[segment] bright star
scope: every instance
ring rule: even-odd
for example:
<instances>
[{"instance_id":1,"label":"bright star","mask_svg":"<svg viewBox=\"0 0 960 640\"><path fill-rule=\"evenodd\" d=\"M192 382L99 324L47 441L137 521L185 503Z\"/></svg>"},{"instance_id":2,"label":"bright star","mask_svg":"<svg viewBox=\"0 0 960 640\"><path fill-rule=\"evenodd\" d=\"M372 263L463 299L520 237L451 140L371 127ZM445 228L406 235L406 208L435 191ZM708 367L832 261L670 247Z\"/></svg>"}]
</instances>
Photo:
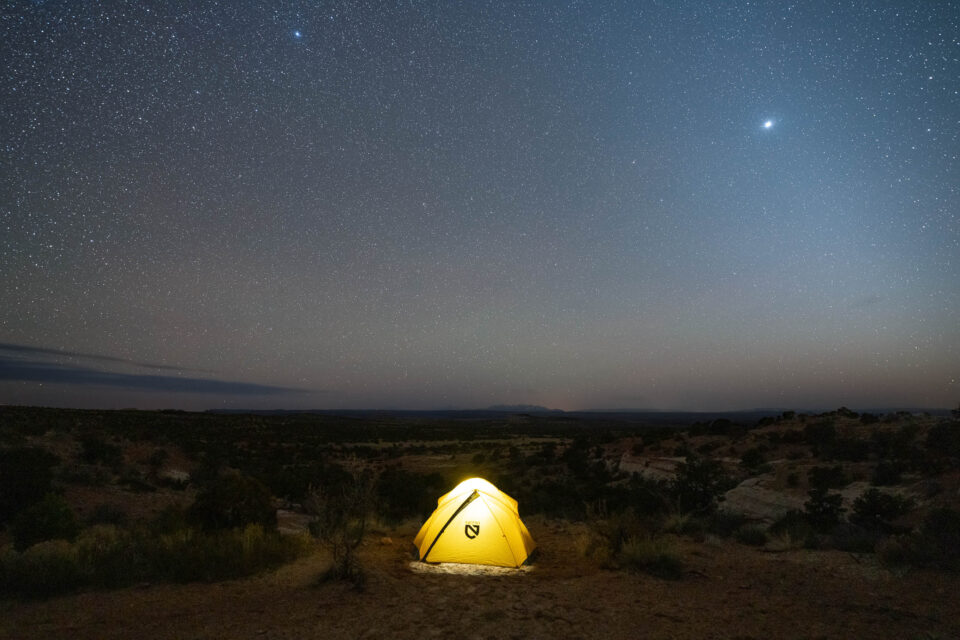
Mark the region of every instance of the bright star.
<instances>
[{"instance_id":1,"label":"bright star","mask_svg":"<svg viewBox=\"0 0 960 640\"><path fill-rule=\"evenodd\" d=\"M297 30L293 32L293 34L295 38L301 38L302 36L302 35L301 31Z\"/></svg>"},{"instance_id":2,"label":"bright star","mask_svg":"<svg viewBox=\"0 0 960 640\"><path fill-rule=\"evenodd\" d=\"M765 129L769 129L773 127L774 122L772 120L768 120L763 123L764 130Z\"/></svg>"}]
</instances>

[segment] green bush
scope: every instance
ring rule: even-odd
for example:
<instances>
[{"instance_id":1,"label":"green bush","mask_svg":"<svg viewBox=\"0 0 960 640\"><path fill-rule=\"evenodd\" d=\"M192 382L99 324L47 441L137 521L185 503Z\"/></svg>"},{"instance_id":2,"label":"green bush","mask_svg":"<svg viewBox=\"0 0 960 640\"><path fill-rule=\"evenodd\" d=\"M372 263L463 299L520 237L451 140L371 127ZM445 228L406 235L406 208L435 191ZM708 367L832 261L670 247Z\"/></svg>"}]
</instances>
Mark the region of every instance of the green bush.
<instances>
[{"instance_id":1,"label":"green bush","mask_svg":"<svg viewBox=\"0 0 960 640\"><path fill-rule=\"evenodd\" d=\"M705 458L687 456L686 461L678 466L676 477L671 486L673 496L679 509L683 511L689 511L710 512L716 508L718 497L732 485L731 480L725 475L721 462Z\"/></svg>"},{"instance_id":2,"label":"green bush","mask_svg":"<svg viewBox=\"0 0 960 640\"><path fill-rule=\"evenodd\" d=\"M112 468L119 468L123 460L122 451L119 446L107 442L102 437L92 434L88 434L80 437L82 449L81 455L83 460L89 464L100 464Z\"/></svg>"},{"instance_id":3,"label":"green bush","mask_svg":"<svg viewBox=\"0 0 960 640\"><path fill-rule=\"evenodd\" d=\"M91 525L105 524L122 525L126 523L128 519L128 514L126 510L119 506L107 504L100 504L95 508L87 519L87 523Z\"/></svg>"},{"instance_id":4,"label":"green bush","mask_svg":"<svg viewBox=\"0 0 960 640\"><path fill-rule=\"evenodd\" d=\"M810 445L815 456L828 458L832 455L832 451L837 435L836 428L832 422L826 421L807 425L803 431L805 442Z\"/></svg>"},{"instance_id":5,"label":"green bush","mask_svg":"<svg viewBox=\"0 0 960 640\"><path fill-rule=\"evenodd\" d=\"M24 509L39 501L52 490L53 473L52 468L60 462L59 458L40 448L23 447L0 450L0 526L7 522Z\"/></svg>"},{"instance_id":6,"label":"green bush","mask_svg":"<svg viewBox=\"0 0 960 640\"><path fill-rule=\"evenodd\" d=\"M62 540L51 540L33 545L22 554L10 551L0 556L0 589L7 594L30 598L43 597L76 590L84 584L85 578L79 560L77 551L72 543Z\"/></svg>"},{"instance_id":7,"label":"green bush","mask_svg":"<svg viewBox=\"0 0 960 640\"><path fill-rule=\"evenodd\" d=\"M683 571L683 562L676 544L673 540L663 537L640 536L628 539L623 545L617 558L619 565L628 571L641 571L665 579L678 579L682 577Z\"/></svg>"},{"instance_id":8,"label":"green bush","mask_svg":"<svg viewBox=\"0 0 960 640\"><path fill-rule=\"evenodd\" d=\"M11 529L15 549L21 551L39 542L57 539L72 541L79 532L79 526L72 510L63 498L54 494L48 494L43 500L24 510L13 521Z\"/></svg>"},{"instance_id":9,"label":"green bush","mask_svg":"<svg viewBox=\"0 0 960 640\"><path fill-rule=\"evenodd\" d=\"M891 486L900 484L901 480L901 475L904 469L904 465L897 462L885 462L881 461L875 468L871 480L871 484L875 486Z\"/></svg>"},{"instance_id":10,"label":"green bush","mask_svg":"<svg viewBox=\"0 0 960 640\"><path fill-rule=\"evenodd\" d=\"M833 489L845 487L848 482L841 466L838 465L830 467L813 467L807 471L808 484L811 488L824 489Z\"/></svg>"},{"instance_id":11,"label":"green bush","mask_svg":"<svg viewBox=\"0 0 960 640\"><path fill-rule=\"evenodd\" d=\"M97 525L82 532L75 545L86 578L90 585L105 588L115 588L146 579L153 574L143 549L145 539L136 536L130 532L111 525Z\"/></svg>"},{"instance_id":12,"label":"green bush","mask_svg":"<svg viewBox=\"0 0 960 640\"><path fill-rule=\"evenodd\" d=\"M753 546L762 546L767 543L768 537L765 531L759 527L750 525L742 527L737 530L734 536L736 540L742 544Z\"/></svg>"},{"instance_id":13,"label":"green bush","mask_svg":"<svg viewBox=\"0 0 960 640\"><path fill-rule=\"evenodd\" d=\"M721 509L711 514L706 520L706 531L723 538L728 538L746 524L747 518L742 514Z\"/></svg>"},{"instance_id":14,"label":"green bush","mask_svg":"<svg viewBox=\"0 0 960 640\"><path fill-rule=\"evenodd\" d=\"M797 542L802 542L804 546L811 547L816 547L816 533L811 525L808 521L803 512L796 510L791 510L778 519L770 526L768 531L770 535L787 538Z\"/></svg>"},{"instance_id":15,"label":"green bush","mask_svg":"<svg viewBox=\"0 0 960 640\"><path fill-rule=\"evenodd\" d=\"M809 498L804 504L804 510L803 515L813 528L819 532L825 532L837 525L844 510L842 506L842 496L838 493L829 493L826 488L819 487L811 489L808 493Z\"/></svg>"},{"instance_id":16,"label":"green bush","mask_svg":"<svg viewBox=\"0 0 960 640\"><path fill-rule=\"evenodd\" d=\"M944 423L931 428L927 435L926 442L926 447L936 456L941 456L960 457L960 422L955 422L951 423Z\"/></svg>"},{"instance_id":17,"label":"green bush","mask_svg":"<svg viewBox=\"0 0 960 640\"><path fill-rule=\"evenodd\" d=\"M850 523L840 523L830 532L829 545L838 550L856 553L873 553L878 542L882 539L882 535L876 530L872 530Z\"/></svg>"},{"instance_id":18,"label":"green bush","mask_svg":"<svg viewBox=\"0 0 960 640\"><path fill-rule=\"evenodd\" d=\"M854 501L849 519L851 523L869 530L889 533L894 531L893 522L910 511L913 507L913 501L908 498L882 492L875 488L871 488L865 492Z\"/></svg>"},{"instance_id":19,"label":"green bush","mask_svg":"<svg viewBox=\"0 0 960 640\"><path fill-rule=\"evenodd\" d=\"M219 477L209 487L198 494L195 502L188 511L188 519L207 530L229 529L244 526L248 524L259 524L269 529L276 528L276 511L270 491L261 483L253 478L237 474L233 474Z\"/></svg>"},{"instance_id":20,"label":"green bush","mask_svg":"<svg viewBox=\"0 0 960 640\"><path fill-rule=\"evenodd\" d=\"M21 554L9 549L0 556L0 592L23 597L42 597L70 591L83 587L115 588L143 581L213 581L249 575L284 563L306 554L313 548L307 535L290 536L264 530L260 525L251 524L243 528L210 532L188 529L154 536L145 530L131 531L108 525L95 526L84 531L75 542L51 541L34 545Z\"/></svg>"},{"instance_id":21,"label":"green bush","mask_svg":"<svg viewBox=\"0 0 960 640\"><path fill-rule=\"evenodd\" d=\"M207 532L190 529L181 530L145 540L145 553L154 575L163 580L176 582L213 581L235 578L251 574L296 558L309 547L303 536L283 536L275 532L265 530L259 524L250 524L242 528Z\"/></svg>"},{"instance_id":22,"label":"green bush","mask_svg":"<svg viewBox=\"0 0 960 640\"><path fill-rule=\"evenodd\" d=\"M411 517L426 517L436 505L436 500L444 491L444 481L442 475L435 473L427 475L413 473L394 467L389 467L380 474L376 485L377 515L389 522L398 522Z\"/></svg>"},{"instance_id":23,"label":"green bush","mask_svg":"<svg viewBox=\"0 0 960 640\"><path fill-rule=\"evenodd\" d=\"M887 564L910 564L918 566L937 567L954 571L960 571L960 511L948 508L937 508L928 513L919 529L910 535L903 535L891 538L878 545L878 553L882 561Z\"/></svg>"},{"instance_id":24,"label":"green bush","mask_svg":"<svg viewBox=\"0 0 960 640\"><path fill-rule=\"evenodd\" d=\"M765 457L760 448L755 447L747 450L742 454L740 461L740 465L747 470L756 470L766 462Z\"/></svg>"}]
</instances>

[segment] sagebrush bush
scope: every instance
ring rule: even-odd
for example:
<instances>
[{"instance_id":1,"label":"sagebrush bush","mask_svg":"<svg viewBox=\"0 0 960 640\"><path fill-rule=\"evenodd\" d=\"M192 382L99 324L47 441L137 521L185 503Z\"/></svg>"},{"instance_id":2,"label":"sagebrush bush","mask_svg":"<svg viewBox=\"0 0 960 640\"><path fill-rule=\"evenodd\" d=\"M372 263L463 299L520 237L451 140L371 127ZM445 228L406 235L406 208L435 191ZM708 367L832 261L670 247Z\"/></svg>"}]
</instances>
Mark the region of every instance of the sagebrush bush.
<instances>
[{"instance_id":1,"label":"sagebrush bush","mask_svg":"<svg viewBox=\"0 0 960 640\"><path fill-rule=\"evenodd\" d=\"M256 479L238 474L232 474L217 478L211 485L198 494L196 500L188 512L188 518L193 522L208 530L227 529L244 526L248 524L259 524L267 528L274 528L276 524L276 512L270 490Z\"/></svg>"},{"instance_id":2,"label":"sagebrush bush","mask_svg":"<svg viewBox=\"0 0 960 640\"><path fill-rule=\"evenodd\" d=\"M91 525L103 524L122 525L126 523L129 517L127 511L123 508L119 506L108 504L99 504L91 513L86 522Z\"/></svg>"},{"instance_id":3,"label":"sagebrush bush","mask_svg":"<svg viewBox=\"0 0 960 640\"><path fill-rule=\"evenodd\" d=\"M829 493L825 487L814 487L808 493L809 498L804 504L804 510L803 514L808 523L819 532L827 532L838 524L844 511L842 504L842 495L838 493Z\"/></svg>"},{"instance_id":4,"label":"sagebrush bush","mask_svg":"<svg viewBox=\"0 0 960 640\"><path fill-rule=\"evenodd\" d=\"M910 511L913 507L913 500L898 495L882 492L875 488L871 488L865 492L854 501L849 518L850 522L865 529L889 533L895 530L894 521Z\"/></svg>"},{"instance_id":5,"label":"sagebrush bush","mask_svg":"<svg viewBox=\"0 0 960 640\"><path fill-rule=\"evenodd\" d=\"M67 502L60 496L53 494L47 494L41 501L29 507L16 516L12 524L11 531L15 550L22 551L39 542L58 539L71 541L75 539L79 531L79 526L72 510Z\"/></svg>"},{"instance_id":6,"label":"sagebrush bush","mask_svg":"<svg viewBox=\"0 0 960 640\"><path fill-rule=\"evenodd\" d=\"M747 518L743 514L721 509L711 514L706 520L706 530L710 533L720 537L726 538L732 535L747 523Z\"/></svg>"},{"instance_id":7,"label":"sagebrush bush","mask_svg":"<svg viewBox=\"0 0 960 640\"><path fill-rule=\"evenodd\" d=\"M675 512L667 515L663 520L660 526L660 530L665 533L670 533L695 536L700 535L704 532L705 526L703 520L689 513L681 513Z\"/></svg>"},{"instance_id":8,"label":"sagebrush bush","mask_svg":"<svg viewBox=\"0 0 960 640\"><path fill-rule=\"evenodd\" d=\"M869 529L850 523L841 523L832 530L829 539L829 546L835 549L855 553L873 553L878 543L883 537L878 531Z\"/></svg>"},{"instance_id":9,"label":"sagebrush bush","mask_svg":"<svg viewBox=\"0 0 960 640\"><path fill-rule=\"evenodd\" d=\"M312 549L311 539L306 534L289 536L265 530L259 525L213 532L189 529L154 535L145 530L132 531L109 525L101 525L85 530L75 542L54 541L37 544L22 553L9 549L0 556L0 592L23 597L42 597L70 591L83 587L115 588L143 581L165 581L182 582L223 580L253 574L279 565L306 554Z\"/></svg>"},{"instance_id":10,"label":"sagebrush bush","mask_svg":"<svg viewBox=\"0 0 960 640\"><path fill-rule=\"evenodd\" d=\"M42 597L76 590L86 582L75 545L65 540L51 540L33 545L22 554L11 550L0 557L0 590L9 594L27 598Z\"/></svg>"},{"instance_id":11,"label":"sagebrush bush","mask_svg":"<svg viewBox=\"0 0 960 640\"><path fill-rule=\"evenodd\" d=\"M137 538L135 534L112 525L98 525L83 531L76 541L77 554L87 580L93 586L108 588L115 588L147 579L152 573L148 560L142 549L143 541Z\"/></svg>"},{"instance_id":12,"label":"sagebrush bush","mask_svg":"<svg viewBox=\"0 0 960 640\"><path fill-rule=\"evenodd\" d=\"M52 490L53 468L60 463L59 458L43 449L31 447L0 449L0 525L4 524L21 511L41 500Z\"/></svg>"},{"instance_id":13,"label":"sagebrush bush","mask_svg":"<svg viewBox=\"0 0 960 640\"><path fill-rule=\"evenodd\" d=\"M683 576L683 561L675 541L665 537L640 536L628 539L623 545L617 559L620 565L625 569L632 571L642 571L649 574L666 579L677 579Z\"/></svg>"},{"instance_id":14,"label":"sagebrush bush","mask_svg":"<svg viewBox=\"0 0 960 640\"><path fill-rule=\"evenodd\" d=\"M878 554L884 563L893 565L906 564L930 567L937 567L954 571L960 571L960 511L948 508L937 508L928 513L919 529L911 534L892 537L882 542L877 548Z\"/></svg>"},{"instance_id":15,"label":"sagebrush bush","mask_svg":"<svg viewBox=\"0 0 960 640\"><path fill-rule=\"evenodd\" d=\"M816 532L801 511L791 510L782 516L771 525L768 530L770 535L779 538L781 542L789 543L791 549L796 545L811 546L815 545Z\"/></svg>"},{"instance_id":16,"label":"sagebrush bush","mask_svg":"<svg viewBox=\"0 0 960 640\"><path fill-rule=\"evenodd\" d=\"M764 546L768 541L768 537L765 531L760 527L752 525L740 527L735 533L734 537L739 543L751 546Z\"/></svg>"}]
</instances>

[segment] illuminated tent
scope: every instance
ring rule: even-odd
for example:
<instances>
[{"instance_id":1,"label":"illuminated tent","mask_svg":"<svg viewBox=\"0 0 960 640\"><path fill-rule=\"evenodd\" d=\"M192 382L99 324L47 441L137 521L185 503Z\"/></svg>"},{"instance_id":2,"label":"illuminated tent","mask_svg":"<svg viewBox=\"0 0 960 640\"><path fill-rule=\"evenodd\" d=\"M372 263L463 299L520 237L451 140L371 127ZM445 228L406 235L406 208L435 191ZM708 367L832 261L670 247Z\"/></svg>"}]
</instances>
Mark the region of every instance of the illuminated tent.
<instances>
[{"instance_id":1,"label":"illuminated tent","mask_svg":"<svg viewBox=\"0 0 960 640\"><path fill-rule=\"evenodd\" d=\"M518 502L482 478L472 478L462 482L451 491L439 498L437 508L421 528L414 540L421 561L466 563L513 567L519 567L535 548L535 544L518 513Z\"/></svg>"}]
</instances>

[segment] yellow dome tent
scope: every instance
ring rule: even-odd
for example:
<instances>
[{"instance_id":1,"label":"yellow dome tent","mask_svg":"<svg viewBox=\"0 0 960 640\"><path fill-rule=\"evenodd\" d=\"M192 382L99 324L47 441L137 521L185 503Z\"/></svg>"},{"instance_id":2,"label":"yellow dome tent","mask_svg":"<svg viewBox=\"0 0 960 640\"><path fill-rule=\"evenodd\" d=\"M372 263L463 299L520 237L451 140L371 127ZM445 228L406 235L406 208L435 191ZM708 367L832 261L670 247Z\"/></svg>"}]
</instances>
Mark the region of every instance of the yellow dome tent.
<instances>
[{"instance_id":1,"label":"yellow dome tent","mask_svg":"<svg viewBox=\"0 0 960 640\"><path fill-rule=\"evenodd\" d=\"M472 478L462 482L451 491L439 498L437 508L421 528L414 540L421 562L450 562L515 567L521 566L536 546L518 513L518 502L482 478Z\"/></svg>"}]
</instances>

